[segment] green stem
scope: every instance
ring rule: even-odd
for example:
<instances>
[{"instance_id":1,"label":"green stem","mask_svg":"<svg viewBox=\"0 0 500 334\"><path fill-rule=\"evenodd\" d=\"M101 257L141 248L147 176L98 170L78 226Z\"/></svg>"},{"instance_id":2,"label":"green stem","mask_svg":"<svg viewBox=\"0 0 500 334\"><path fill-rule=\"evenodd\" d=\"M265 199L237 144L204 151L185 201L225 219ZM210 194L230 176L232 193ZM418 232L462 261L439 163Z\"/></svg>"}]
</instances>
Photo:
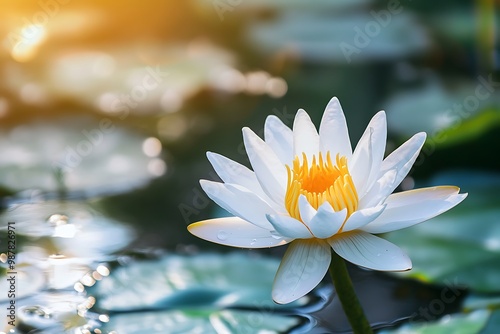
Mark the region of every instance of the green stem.
<instances>
[{"instance_id":1,"label":"green stem","mask_svg":"<svg viewBox=\"0 0 500 334\"><path fill-rule=\"evenodd\" d=\"M356 295L349 275L347 269L345 261L332 250L332 258L329 270L338 297L340 301L354 333L357 334L362 334L373 333L373 332Z\"/></svg>"}]
</instances>

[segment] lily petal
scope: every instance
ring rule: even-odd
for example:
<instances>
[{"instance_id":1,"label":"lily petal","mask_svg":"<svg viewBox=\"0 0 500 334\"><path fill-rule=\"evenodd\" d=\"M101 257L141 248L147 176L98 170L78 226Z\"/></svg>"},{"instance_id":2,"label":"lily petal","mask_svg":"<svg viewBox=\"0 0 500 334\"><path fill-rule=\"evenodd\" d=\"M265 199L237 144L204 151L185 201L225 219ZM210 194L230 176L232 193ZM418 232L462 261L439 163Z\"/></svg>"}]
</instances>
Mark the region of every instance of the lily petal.
<instances>
[{"instance_id":1,"label":"lily petal","mask_svg":"<svg viewBox=\"0 0 500 334\"><path fill-rule=\"evenodd\" d=\"M319 150L319 136L316 129L309 116L303 109L299 109L295 117L293 128L294 153L294 157L297 156L301 159L304 152L310 162L313 156L318 154Z\"/></svg>"},{"instance_id":2,"label":"lily petal","mask_svg":"<svg viewBox=\"0 0 500 334\"><path fill-rule=\"evenodd\" d=\"M301 220L307 224L311 221L312 218L316 215L317 211L309 202L306 197L307 196L301 195L299 195L298 204L299 202L299 210L301 218Z\"/></svg>"},{"instance_id":3,"label":"lily petal","mask_svg":"<svg viewBox=\"0 0 500 334\"><path fill-rule=\"evenodd\" d=\"M385 203L384 205L380 205L375 207L368 208L356 211L350 216L342 228L342 232L346 232L361 228L372 222L381 215L386 207Z\"/></svg>"},{"instance_id":4,"label":"lily petal","mask_svg":"<svg viewBox=\"0 0 500 334\"><path fill-rule=\"evenodd\" d=\"M257 179L254 172L245 166L219 154L211 152L207 152L207 157L216 172L223 182L233 184L239 185L249 190L264 199L268 199L268 197L264 192Z\"/></svg>"},{"instance_id":5,"label":"lily petal","mask_svg":"<svg viewBox=\"0 0 500 334\"><path fill-rule=\"evenodd\" d=\"M440 187L425 188L396 193L389 196L386 201L387 206L385 211L376 219L361 229L371 233L383 233L408 227L417 224L434 217L452 208L461 202L466 198L467 194L458 194L460 188L451 186L438 186Z\"/></svg>"},{"instance_id":6,"label":"lily petal","mask_svg":"<svg viewBox=\"0 0 500 334\"><path fill-rule=\"evenodd\" d=\"M278 204L282 203L285 196L287 180L288 176L284 165L280 161L272 149L260 138L252 131L248 128L243 128L242 133L243 131L244 144L253 169L260 184L266 194Z\"/></svg>"},{"instance_id":7,"label":"lily petal","mask_svg":"<svg viewBox=\"0 0 500 334\"><path fill-rule=\"evenodd\" d=\"M280 160L284 165L291 165L294 158L293 147L293 134L292 130L288 127L277 117L273 115L271 115L266 118L264 132L265 141L271 148L276 154Z\"/></svg>"},{"instance_id":8,"label":"lily petal","mask_svg":"<svg viewBox=\"0 0 500 334\"><path fill-rule=\"evenodd\" d=\"M353 154L350 166L350 171L358 193L358 196L363 197L365 193L369 190L379 174L380 167L384 156L387 133L386 116L384 111L380 111L372 118L356 147Z\"/></svg>"},{"instance_id":9,"label":"lily petal","mask_svg":"<svg viewBox=\"0 0 500 334\"><path fill-rule=\"evenodd\" d=\"M347 233L343 233L330 238L329 242L333 250L339 255L346 260L357 265L367 268L382 271L403 271L411 269L412 265L408 256L397 246L386 240L363 231L358 231Z\"/></svg>"},{"instance_id":10,"label":"lily petal","mask_svg":"<svg viewBox=\"0 0 500 334\"><path fill-rule=\"evenodd\" d=\"M319 240L296 240L289 245L276 274L273 286L272 293L273 300L277 303L282 304L290 303L307 294L319 284L327 272L331 259L331 252L330 248L326 242Z\"/></svg>"},{"instance_id":11,"label":"lily petal","mask_svg":"<svg viewBox=\"0 0 500 334\"><path fill-rule=\"evenodd\" d=\"M284 237L298 239L305 239L313 237L307 227L300 221L288 216L274 215L270 215L266 215L267 219L272 225L277 232Z\"/></svg>"},{"instance_id":12,"label":"lily petal","mask_svg":"<svg viewBox=\"0 0 500 334\"><path fill-rule=\"evenodd\" d=\"M347 209L335 212L332 207L327 201L318 208L317 213L310 222L308 226L312 233L318 238L324 239L330 237L338 232L345 220L347 213Z\"/></svg>"},{"instance_id":13,"label":"lily petal","mask_svg":"<svg viewBox=\"0 0 500 334\"><path fill-rule=\"evenodd\" d=\"M236 185L226 184L205 180L200 180L200 184L203 189L211 199L224 209L232 214L241 218L259 227L269 230L273 228L266 218L266 214L275 213L275 212L269 205L256 195L247 189Z\"/></svg>"},{"instance_id":14,"label":"lily petal","mask_svg":"<svg viewBox=\"0 0 500 334\"><path fill-rule=\"evenodd\" d=\"M256 226L238 217L225 217L197 222L189 225L188 228L189 232L198 237L205 240L216 243L234 247L249 248L264 248L280 246L289 242L293 239L279 237L272 235L270 231Z\"/></svg>"},{"instance_id":15,"label":"lily petal","mask_svg":"<svg viewBox=\"0 0 500 334\"><path fill-rule=\"evenodd\" d=\"M388 171L374 183L369 191L359 201L359 208L366 208L376 206L382 203L393 190L393 186L398 172L394 169Z\"/></svg>"},{"instance_id":16,"label":"lily petal","mask_svg":"<svg viewBox=\"0 0 500 334\"><path fill-rule=\"evenodd\" d=\"M406 176L410 170L418 156L421 149L426 139L426 133L420 132L413 136L385 158L381 165L379 177L383 177L386 172L390 170L396 170L397 174L391 187L385 187L383 194L382 192L378 194L378 198L384 199L391 194Z\"/></svg>"},{"instance_id":17,"label":"lily petal","mask_svg":"<svg viewBox=\"0 0 500 334\"><path fill-rule=\"evenodd\" d=\"M329 102L324 112L319 129L320 143L320 149L324 156L329 152L334 159L337 153L346 157L350 161L352 154L352 149L345 117L339 101L337 97L333 97Z\"/></svg>"}]
</instances>

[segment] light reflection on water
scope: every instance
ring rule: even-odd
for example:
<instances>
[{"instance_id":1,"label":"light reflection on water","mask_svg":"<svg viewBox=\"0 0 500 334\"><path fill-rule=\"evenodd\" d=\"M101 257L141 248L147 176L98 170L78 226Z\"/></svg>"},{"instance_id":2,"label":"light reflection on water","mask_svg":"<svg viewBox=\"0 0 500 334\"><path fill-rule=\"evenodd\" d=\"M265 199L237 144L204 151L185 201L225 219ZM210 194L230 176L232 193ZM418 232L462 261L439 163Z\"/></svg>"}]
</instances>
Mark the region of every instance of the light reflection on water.
<instances>
[{"instance_id":1,"label":"light reflection on water","mask_svg":"<svg viewBox=\"0 0 500 334\"><path fill-rule=\"evenodd\" d=\"M17 205L6 211L1 216L2 225L8 222L15 222L16 253L15 264L17 323L16 332L23 333L33 330L50 333L62 333L70 329L75 329L74 333L87 331L108 321L107 315L88 313L95 303L95 298L83 292L85 286L91 286L104 277L110 274L110 269L101 263L103 259L114 259L113 253L128 245L134 236L131 229L101 215L85 203L79 202L51 201L53 202ZM0 329L8 330L13 329L6 322L7 317L1 316ZM1 309L5 310L10 301L2 294L0 298ZM7 254L2 252L2 268L8 269ZM1 291L8 291L7 280L0 280ZM0 227L0 236L2 240L8 229L5 225Z\"/></svg>"}]
</instances>

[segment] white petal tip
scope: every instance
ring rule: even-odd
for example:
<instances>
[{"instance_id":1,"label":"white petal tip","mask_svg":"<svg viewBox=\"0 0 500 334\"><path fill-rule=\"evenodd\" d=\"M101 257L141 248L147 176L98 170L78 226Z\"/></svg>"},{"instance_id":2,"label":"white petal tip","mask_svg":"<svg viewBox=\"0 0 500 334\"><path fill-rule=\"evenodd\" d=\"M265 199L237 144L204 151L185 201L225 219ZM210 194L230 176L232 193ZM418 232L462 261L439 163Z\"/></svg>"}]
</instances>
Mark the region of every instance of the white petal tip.
<instances>
[{"instance_id":1,"label":"white petal tip","mask_svg":"<svg viewBox=\"0 0 500 334\"><path fill-rule=\"evenodd\" d=\"M274 287L272 291L272 298L275 303L282 305L291 303L306 295L311 291L314 289L312 287L308 292L303 291L301 292L293 291L289 289L289 285L283 288L283 289Z\"/></svg>"},{"instance_id":2,"label":"white petal tip","mask_svg":"<svg viewBox=\"0 0 500 334\"><path fill-rule=\"evenodd\" d=\"M282 299L278 297L273 296L273 301L277 304L283 305L288 304L300 298L300 297L293 299L290 300L286 299Z\"/></svg>"},{"instance_id":3,"label":"white petal tip","mask_svg":"<svg viewBox=\"0 0 500 334\"><path fill-rule=\"evenodd\" d=\"M402 250L401 251L402 255L396 262L399 264L394 266L394 269L388 271L408 271L412 269L412 262L409 256Z\"/></svg>"},{"instance_id":4,"label":"white petal tip","mask_svg":"<svg viewBox=\"0 0 500 334\"><path fill-rule=\"evenodd\" d=\"M248 127L243 127L242 129L242 133L244 137L249 136L255 133Z\"/></svg>"},{"instance_id":5,"label":"white petal tip","mask_svg":"<svg viewBox=\"0 0 500 334\"><path fill-rule=\"evenodd\" d=\"M206 187L209 187L213 181L202 179L200 179L199 182L200 185L205 191Z\"/></svg>"},{"instance_id":6,"label":"white petal tip","mask_svg":"<svg viewBox=\"0 0 500 334\"><path fill-rule=\"evenodd\" d=\"M287 295L283 291L275 289L273 289L272 292L272 298L275 303L283 305L289 303L288 298L283 298Z\"/></svg>"},{"instance_id":7,"label":"white petal tip","mask_svg":"<svg viewBox=\"0 0 500 334\"><path fill-rule=\"evenodd\" d=\"M394 270L390 270L393 271L398 272L398 271L402 272L411 270L412 268L412 263L410 258L408 256L406 264L401 266L401 268L397 268Z\"/></svg>"},{"instance_id":8,"label":"white petal tip","mask_svg":"<svg viewBox=\"0 0 500 334\"><path fill-rule=\"evenodd\" d=\"M274 291L272 295L272 297L273 301L277 304L284 305L290 303L294 301L299 298L289 300L282 297L284 296L275 295Z\"/></svg>"},{"instance_id":9,"label":"white petal tip","mask_svg":"<svg viewBox=\"0 0 500 334\"><path fill-rule=\"evenodd\" d=\"M403 272L408 271L412 269L412 263L410 258L405 254L396 260L398 261L394 263L390 266L385 265L380 267L375 266L369 267L366 268L379 271L392 272ZM364 265L359 265L362 266Z\"/></svg>"},{"instance_id":10,"label":"white petal tip","mask_svg":"<svg viewBox=\"0 0 500 334\"><path fill-rule=\"evenodd\" d=\"M306 196L302 194L300 194L299 197L299 202L308 203L309 203Z\"/></svg>"},{"instance_id":11,"label":"white petal tip","mask_svg":"<svg viewBox=\"0 0 500 334\"><path fill-rule=\"evenodd\" d=\"M390 271L399 272L408 271L412 269L412 262L408 255L402 251L400 252L404 253L393 263L394 266L390 268L381 271Z\"/></svg>"},{"instance_id":12,"label":"white petal tip","mask_svg":"<svg viewBox=\"0 0 500 334\"><path fill-rule=\"evenodd\" d=\"M415 133L414 137L419 138L420 138L424 141L425 141L427 137L427 133L425 132L420 132L416 134Z\"/></svg>"},{"instance_id":13,"label":"white petal tip","mask_svg":"<svg viewBox=\"0 0 500 334\"><path fill-rule=\"evenodd\" d=\"M335 96L333 97L332 97L327 105L327 106L334 105L332 104L340 105L340 103L339 99Z\"/></svg>"}]
</instances>

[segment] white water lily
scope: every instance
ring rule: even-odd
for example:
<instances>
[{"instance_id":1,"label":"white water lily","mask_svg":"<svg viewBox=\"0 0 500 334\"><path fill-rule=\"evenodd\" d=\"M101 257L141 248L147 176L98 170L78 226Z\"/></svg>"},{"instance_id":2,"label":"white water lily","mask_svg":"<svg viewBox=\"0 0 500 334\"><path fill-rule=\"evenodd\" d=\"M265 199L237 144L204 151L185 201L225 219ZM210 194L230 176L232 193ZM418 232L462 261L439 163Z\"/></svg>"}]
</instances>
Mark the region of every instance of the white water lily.
<instances>
[{"instance_id":1,"label":"white water lily","mask_svg":"<svg viewBox=\"0 0 500 334\"><path fill-rule=\"evenodd\" d=\"M326 107L318 133L308 114L301 108L296 115L292 131L275 116L269 116L265 122L264 141L248 128L243 128L244 143L253 170L220 155L208 151L207 156L223 183L201 180L201 186L212 200L235 216L192 223L188 228L192 234L209 241L230 246L246 248L274 247L290 243L275 277L272 295L276 303L289 303L305 295L321 282L329 267L331 259L331 249L344 259L359 266L382 271L402 271L411 269L411 260L399 247L375 235L408 227L432 218L450 209L465 199L467 194L459 194L459 188L452 186L442 186L392 193L407 174L415 161L426 138L426 133L417 133L384 159L386 140L386 115L382 110L373 117L354 150L352 150L344 114L337 98L333 98Z\"/></svg>"}]
</instances>

